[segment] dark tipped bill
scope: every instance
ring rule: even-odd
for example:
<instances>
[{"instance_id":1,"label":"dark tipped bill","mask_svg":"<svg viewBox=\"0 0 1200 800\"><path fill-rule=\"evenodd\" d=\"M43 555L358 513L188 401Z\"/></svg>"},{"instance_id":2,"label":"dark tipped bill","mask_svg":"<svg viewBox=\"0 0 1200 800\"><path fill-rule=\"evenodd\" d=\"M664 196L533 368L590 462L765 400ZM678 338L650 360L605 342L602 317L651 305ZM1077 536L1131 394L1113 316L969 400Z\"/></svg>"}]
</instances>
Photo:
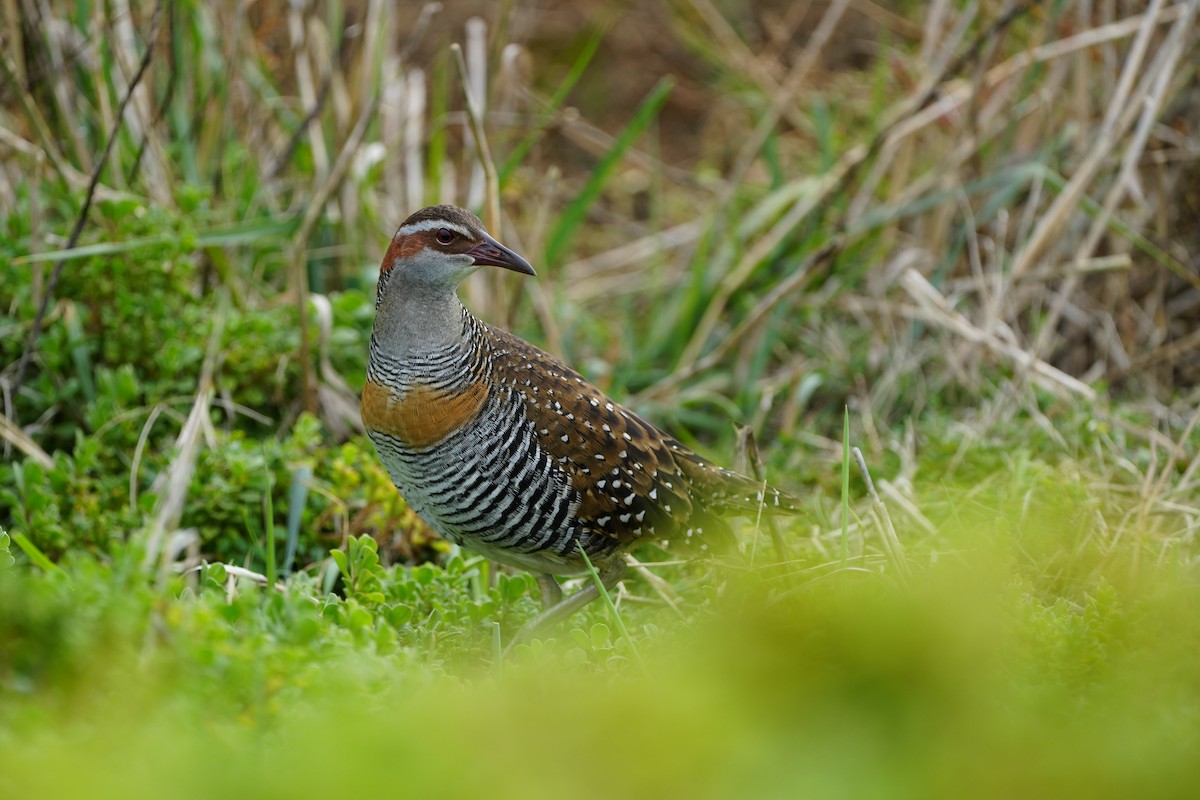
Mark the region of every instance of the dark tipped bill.
<instances>
[{"instance_id":1,"label":"dark tipped bill","mask_svg":"<svg viewBox=\"0 0 1200 800\"><path fill-rule=\"evenodd\" d=\"M501 267L532 276L536 275L534 268L521 256L498 242L490 236L485 235L483 242L466 251L466 254L472 256L476 264Z\"/></svg>"}]
</instances>

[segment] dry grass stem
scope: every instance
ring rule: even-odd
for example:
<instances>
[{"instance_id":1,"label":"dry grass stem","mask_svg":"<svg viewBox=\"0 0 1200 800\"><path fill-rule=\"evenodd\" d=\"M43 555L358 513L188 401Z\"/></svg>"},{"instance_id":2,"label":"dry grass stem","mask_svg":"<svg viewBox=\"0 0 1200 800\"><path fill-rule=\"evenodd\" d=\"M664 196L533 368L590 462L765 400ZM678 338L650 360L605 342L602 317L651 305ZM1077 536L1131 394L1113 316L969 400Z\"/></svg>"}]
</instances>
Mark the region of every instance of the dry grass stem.
<instances>
[{"instance_id":1,"label":"dry grass stem","mask_svg":"<svg viewBox=\"0 0 1200 800\"><path fill-rule=\"evenodd\" d=\"M884 550L902 578L907 579L910 573L904 549L899 539L887 508L880 498L866 464L866 460L859 448L854 446L851 451L867 488L872 505L872 510Z\"/></svg>"},{"instance_id":2,"label":"dry grass stem","mask_svg":"<svg viewBox=\"0 0 1200 800\"><path fill-rule=\"evenodd\" d=\"M900 285L918 305L919 310L914 309L910 312L914 318L939 325L974 343L984 345L994 352L1007 358L1017 367L1028 366L1034 380L1038 385L1059 396L1075 395L1089 401L1095 401L1097 396L1094 389L1009 342L1000 340L995 334L990 335L974 325L965 317L951 308L943 295L934 288L924 276L912 269L906 269L900 280Z\"/></svg>"},{"instance_id":3,"label":"dry grass stem","mask_svg":"<svg viewBox=\"0 0 1200 800\"><path fill-rule=\"evenodd\" d=\"M169 563L165 557L164 543L167 535L178 528L195 469L196 462L203 440L212 438L210 410L214 394L214 379L227 312L227 297L215 313L194 402L175 444L175 456L156 481L153 491L157 497L152 515L140 536L144 549L142 567L146 572L157 568L160 581L165 577Z\"/></svg>"},{"instance_id":4,"label":"dry grass stem","mask_svg":"<svg viewBox=\"0 0 1200 800\"><path fill-rule=\"evenodd\" d=\"M682 598L670 583L654 573L645 562L640 561L631 554L625 554L625 562L646 581L668 607L680 617L685 617L680 605Z\"/></svg>"},{"instance_id":5,"label":"dry grass stem","mask_svg":"<svg viewBox=\"0 0 1200 800\"><path fill-rule=\"evenodd\" d=\"M5 414L0 414L0 437L9 445L15 448L26 456L33 459L41 466L47 469L53 466L53 459L27 434Z\"/></svg>"}]
</instances>

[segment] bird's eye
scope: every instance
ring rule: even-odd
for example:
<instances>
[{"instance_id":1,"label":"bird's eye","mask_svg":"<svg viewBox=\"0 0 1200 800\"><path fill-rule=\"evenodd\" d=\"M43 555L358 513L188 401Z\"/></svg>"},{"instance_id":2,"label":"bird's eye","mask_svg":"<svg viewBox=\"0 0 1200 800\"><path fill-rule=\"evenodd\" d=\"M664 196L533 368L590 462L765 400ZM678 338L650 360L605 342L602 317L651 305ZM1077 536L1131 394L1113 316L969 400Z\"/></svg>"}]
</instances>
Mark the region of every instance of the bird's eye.
<instances>
[{"instance_id":1,"label":"bird's eye","mask_svg":"<svg viewBox=\"0 0 1200 800\"><path fill-rule=\"evenodd\" d=\"M447 245L453 242L457 235L452 231L446 228L440 228L436 233L436 239L440 244Z\"/></svg>"}]
</instances>

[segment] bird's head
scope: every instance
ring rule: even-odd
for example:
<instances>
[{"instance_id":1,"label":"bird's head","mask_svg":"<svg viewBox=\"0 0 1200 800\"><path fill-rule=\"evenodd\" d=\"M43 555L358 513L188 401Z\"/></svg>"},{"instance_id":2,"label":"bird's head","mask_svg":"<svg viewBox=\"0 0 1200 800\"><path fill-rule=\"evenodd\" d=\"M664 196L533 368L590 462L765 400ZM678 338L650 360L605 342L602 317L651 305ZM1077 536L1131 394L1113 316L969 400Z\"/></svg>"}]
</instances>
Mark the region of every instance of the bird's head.
<instances>
[{"instance_id":1,"label":"bird's head","mask_svg":"<svg viewBox=\"0 0 1200 800\"><path fill-rule=\"evenodd\" d=\"M472 213L456 206L440 205L425 208L411 215L397 230L381 264L379 293L382 298L386 285L400 284L409 288L437 292L452 292L468 276L482 266L498 266L528 275L536 275L535 271L525 259L490 236L479 219Z\"/></svg>"}]
</instances>

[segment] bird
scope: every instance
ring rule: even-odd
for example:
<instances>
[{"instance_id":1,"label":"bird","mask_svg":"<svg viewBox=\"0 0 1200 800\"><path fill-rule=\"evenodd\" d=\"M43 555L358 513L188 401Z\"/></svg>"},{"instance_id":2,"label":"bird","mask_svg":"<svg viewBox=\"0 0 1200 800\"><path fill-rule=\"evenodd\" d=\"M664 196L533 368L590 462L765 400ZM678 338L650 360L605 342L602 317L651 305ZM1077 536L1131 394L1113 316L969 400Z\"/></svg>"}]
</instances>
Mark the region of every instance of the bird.
<instances>
[{"instance_id":1,"label":"bird","mask_svg":"<svg viewBox=\"0 0 1200 800\"><path fill-rule=\"evenodd\" d=\"M648 542L696 552L717 552L730 547L734 537L724 515L799 511L799 500L777 488L713 464L664 431L618 403L561 360L510 333L479 320L456 295L459 285L479 268L494 267L533 277L537 273L526 259L491 236L475 214L453 205L436 205L415 212L398 227L381 262L361 412L365 429L390 477L410 508L444 539L497 561L535 574L544 610L524 627L534 631L568 616L600 596L594 580L564 599L557 578L596 571L605 589L612 589L625 573L625 551Z\"/></svg>"}]
</instances>

